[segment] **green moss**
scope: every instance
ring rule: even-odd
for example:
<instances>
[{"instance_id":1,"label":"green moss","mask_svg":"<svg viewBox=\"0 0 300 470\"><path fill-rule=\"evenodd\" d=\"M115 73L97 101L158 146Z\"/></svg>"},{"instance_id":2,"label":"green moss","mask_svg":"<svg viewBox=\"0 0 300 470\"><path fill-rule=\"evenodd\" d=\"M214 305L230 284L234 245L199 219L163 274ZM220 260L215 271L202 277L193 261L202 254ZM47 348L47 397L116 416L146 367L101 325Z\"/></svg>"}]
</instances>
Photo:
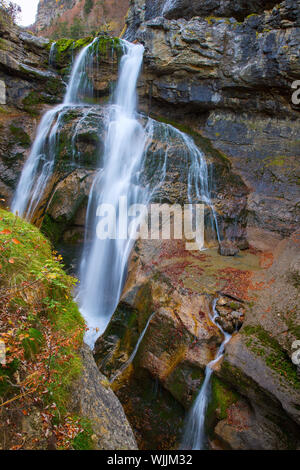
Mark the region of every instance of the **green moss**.
<instances>
[{"instance_id":1,"label":"green moss","mask_svg":"<svg viewBox=\"0 0 300 470\"><path fill-rule=\"evenodd\" d=\"M55 246L61 237L62 232L62 228L58 223L54 221L50 215L46 214L43 220L43 223L41 229L42 232Z\"/></svg>"},{"instance_id":2,"label":"green moss","mask_svg":"<svg viewBox=\"0 0 300 470\"><path fill-rule=\"evenodd\" d=\"M29 113L29 114L34 116L39 114L38 105L42 103L43 101L40 95L36 92L32 91L24 98L22 102L24 110Z\"/></svg>"},{"instance_id":3,"label":"green moss","mask_svg":"<svg viewBox=\"0 0 300 470\"><path fill-rule=\"evenodd\" d=\"M213 375L212 379L211 392L211 400L209 404L207 414L209 418L213 415L217 415L219 420L227 419L227 411L230 406L238 401L239 395L222 382L217 376Z\"/></svg>"},{"instance_id":4,"label":"green moss","mask_svg":"<svg viewBox=\"0 0 300 470\"><path fill-rule=\"evenodd\" d=\"M91 421L86 418L81 418L79 421L80 426L83 428L83 431L80 433L73 439L72 446L74 450L93 450L94 448L93 440L92 439L93 431Z\"/></svg>"},{"instance_id":5,"label":"green moss","mask_svg":"<svg viewBox=\"0 0 300 470\"><path fill-rule=\"evenodd\" d=\"M279 167L283 167L286 163L286 159L289 157L283 156L277 156L273 157L268 157L264 160L266 168L267 167L275 166Z\"/></svg>"},{"instance_id":6,"label":"green moss","mask_svg":"<svg viewBox=\"0 0 300 470\"><path fill-rule=\"evenodd\" d=\"M76 41L72 39L60 39L56 41L56 45L55 50L56 50L55 61L56 64L62 74L69 72L69 68L73 60L74 56L84 47L85 47L93 41L94 37L85 37L87 38L82 38ZM103 56L107 56L110 51L113 51L118 57L122 55L122 47L120 39L115 37L112 38L104 34L98 37L98 40L94 42L93 46L93 52L99 55L99 59Z\"/></svg>"},{"instance_id":7,"label":"green moss","mask_svg":"<svg viewBox=\"0 0 300 470\"><path fill-rule=\"evenodd\" d=\"M0 50L7 51L11 51L13 49L11 43L8 41L2 38L0 38Z\"/></svg>"},{"instance_id":8,"label":"green moss","mask_svg":"<svg viewBox=\"0 0 300 470\"><path fill-rule=\"evenodd\" d=\"M9 114L9 111L6 109L0 106L0 113L3 114Z\"/></svg>"},{"instance_id":9,"label":"green moss","mask_svg":"<svg viewBox=\"0 0 300 470\"><path fill-rule=\"evenodd\" d=\"M22 128L12 124L10 127L10 131L14 138L16 142L16 143L20 144L24 147L26 148L30 147L31 143L31 140L29 136Z\"/></svg>"},{"instance_id":10,"label":"green moss","mask_svg":"<svg viewBox=\"0 0 300 470\"><path fill-rule=\"evenodd\" d=\"M250 326L248 325L241 330L241 333L249 338L246 344L252 352L264 359L268 367L278 374L291 385L296 388L300 388L300 382L297 373L297 369L285 351L281 347L277 340L271 337L269 333L264 330L261 326Z\"/></svg>"},{"instance_id":11,"label":"green moss","mask_svg":"<svg viewBox=\"0 0 300 470\"><path fill-rule=\"evenodd\" d=\"M204 379L204 375L203 370L198 367L191 364L187 364L183 362L177 365L173 371L166 380L167 388L176 400L180 403L186 408L188 408L198 395L200 389ZM195 390L194 393L189 393L191 381L195 383L194 386Z\"/></svg>"},{"instance_id":12,"label":"green moss","mask_svg":"<svg viewBox=\"0 0 300 470\"><path fill-rule=\"evenodd\" d=\"M227 24L230 24L230 20L228 18L220 17L208 16L210 17L206 17L205 19L209 25L212 25L219 22L225 23L224 22Z\"/></svg>"}]
</instances>

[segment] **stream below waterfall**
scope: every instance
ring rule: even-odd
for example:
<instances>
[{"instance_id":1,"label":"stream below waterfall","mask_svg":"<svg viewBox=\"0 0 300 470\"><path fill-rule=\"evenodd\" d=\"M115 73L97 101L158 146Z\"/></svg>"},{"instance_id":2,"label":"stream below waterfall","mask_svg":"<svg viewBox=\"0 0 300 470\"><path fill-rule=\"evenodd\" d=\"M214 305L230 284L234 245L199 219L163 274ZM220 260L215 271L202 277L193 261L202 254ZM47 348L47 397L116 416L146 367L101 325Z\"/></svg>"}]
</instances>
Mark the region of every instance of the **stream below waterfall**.
<instances>
[{"instance_id":1,"label":"stream below waterfall","mask_svg":"<svg viewBox=\"0 0 300 470\"><path fill-rule=\"evenodd\" d=\"M205 425L207 406L208 408L211 392L211 380L213 372L213 367L224 355L226 345L230 340L232 335L225 332L222 328L216 321L216 320L219 315L216 308L218 298L213 301L211 320L218 328L224 336L224 339L218 350L214 359L206 365L204 381L196 399L193 404L186 421L184 436L182 441L181 448L185 450L204 450L208 448Z\"/></svg>"}]
</instances>

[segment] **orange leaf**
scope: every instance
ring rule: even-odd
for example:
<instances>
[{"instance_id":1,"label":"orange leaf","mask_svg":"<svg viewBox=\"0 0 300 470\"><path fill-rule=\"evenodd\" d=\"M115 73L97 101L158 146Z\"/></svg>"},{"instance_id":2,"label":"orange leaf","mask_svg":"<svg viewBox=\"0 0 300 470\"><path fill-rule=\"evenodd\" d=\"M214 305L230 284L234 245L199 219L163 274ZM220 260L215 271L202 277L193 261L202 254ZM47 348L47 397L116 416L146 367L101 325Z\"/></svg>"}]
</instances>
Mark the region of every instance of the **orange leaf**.
<instances>
[{"instance_id":1,"label":"orange leaf","mask_svg":"<svg viewBox=\"0 0 300 470\"><path fill-rule=\"evenodd\" d=\"M12 232L8 229L4 229L4 230L0 232L0 234L11 234Z\"/></svg>"},{"instance_id":2,"label":"orange leaf","mask_svg":"<svg viewBox=\"0 0 300 470\"><path fill-rule=\"evenodd\" d=\"M15 238L13 238L12 241L14 244L21 244L21 242Z\"/></svg>"},{"instance_id":3,"label":"orange leaf","mask_svg":"<svg viewBox=\"0 0 300 470\"><path fill-rule=\"evenodd\" d=\"M10 258L9 261L10 264L14 264L14 262L15 262L13 258Z\"/></svg>"}]
</instances>

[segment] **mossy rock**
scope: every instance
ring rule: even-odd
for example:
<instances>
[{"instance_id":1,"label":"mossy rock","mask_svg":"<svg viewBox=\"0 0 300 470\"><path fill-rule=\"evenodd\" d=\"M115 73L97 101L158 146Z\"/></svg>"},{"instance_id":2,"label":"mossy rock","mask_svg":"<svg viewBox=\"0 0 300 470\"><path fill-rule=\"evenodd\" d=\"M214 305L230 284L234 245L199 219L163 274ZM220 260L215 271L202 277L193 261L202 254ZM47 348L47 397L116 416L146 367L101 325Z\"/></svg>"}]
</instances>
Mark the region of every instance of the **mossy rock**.
<instances>
[{"instance_id":1,"label":"mossy rock","mask_svg":"<svg viewBox=\"0 0 300 470\"><path fill-rule=\"evenodd\" d=\"M247 325L241 331L242 334L247 337L246 345L253 353L263 358L266 364L272 371L281 376L283 380L289 383L289 385L297 389L300 389L300 381L297 372L297 367L292 362L288 355L281 347L277 340L269 335L270 334L259 325L255 326Z\"/></svg>"},{"instance_id":2,"label":"mossy rock","mask_svg":"<svg viewBox=\"0 0 300 470\"><path fill-rule=\"evenodd\" d=\"M55 64L62 74L65 74L69 70L74 58L82 48L92 43L94 39L93 37L88 37L86 38L82 38L76 41L71 39L60 39L55 42ZM104 35L98 37L98 41L95 42L92 47L96 57L106 57L110 54L115 54L119 58L122 54L122 46L119 38L114 38Z\"/></svg>"},{"instance_id":3,"label":"mossy rock","mask_svg":"<svg viewBox=\"0 0 300 470\"><path fill-rule=\"evenodd\" d=\"M206 421L206 425L209 433L211 433L215 426L217 421L220 421L227 418L228 412L229 407L233 404L237 402L240 397L240 395L221 380L215 375L213 374L211 384L211 393L209 402L207 410Z\"/></svg>"},{"instance_id":4,"label":"mossy rock","mask_svg":"<svg viewBox=\"0 0 300 470\"><path fill-rule=\"evenodd\" d=\"M24 129L15 124L11 124L10 127L10 131L16 143L21 145L21 146L25 148L29 148L31 145L31 140L29 136L24 130Z\"/></svg>"}]
</instances>

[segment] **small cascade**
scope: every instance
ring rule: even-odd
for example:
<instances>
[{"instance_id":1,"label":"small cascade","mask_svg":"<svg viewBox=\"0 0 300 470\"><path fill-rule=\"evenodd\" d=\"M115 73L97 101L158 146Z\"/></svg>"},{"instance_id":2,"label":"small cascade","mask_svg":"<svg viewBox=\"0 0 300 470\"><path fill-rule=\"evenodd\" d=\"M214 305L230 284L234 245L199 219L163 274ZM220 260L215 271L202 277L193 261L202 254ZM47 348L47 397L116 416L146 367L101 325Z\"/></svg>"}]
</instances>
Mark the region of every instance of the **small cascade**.
<instances>
[{"instance_id":1,"label":"small cascade","mask_svg":"<svg viewBox=\"0 0 300 470\"><path fill-rule=\"evenodd\" d=\"M213 241L220 244L221 239L217 217L215 209L212 200L211 191L212 174L209 170L205 155L201 149L196 145L192 137L181 131L169 124L166 124L149 119L148 123L148 127L151 131L149 136L152 140L159 141L161 144L160 156L156 155L156 160L160 161L159 168L159 172L156 166L149 170L148 167L148 178L147 182L150 187L151 199L159 200L160 193L160 189L164 184L168 174L174 164L174 149L172 155L172 147L176 141L176 148L180 150L181 164L181 168L178 168L178 175L177 179L186 189L186 194L180 194L181 198L184 203L195 204L204 204L206 212L205 219L206 242ZM143 165L149 165L145 161ZM213 169L211 164L210 169Z\"/></svg>"},{"instance_id":2,"label":"small cascade","mask_svg":"<svg viewBox=\"0 0 300 470\"><path fill-rule=\"evenodd\" d=\"M149 326L152 319L155 314L155 312L153 312L151 316L149 318L144 329L141 334L131 355L126 363L118 370L116 374L114 374L110 380L110 383L113 383L119 375L121 375L124 370L126 370L133 361L139 349L139 347L147 331Z\"/></svg>"},{"instance_id":3,"label":"small cascade","mask_svg":"<svg viewBox=\"0 0 300 470\"><path fill-rule=\"evenodd\" d=\"M55 59L57 51L56 48L56 42L54 41L51 45L49 56L49 63L50 67L55 67Z\"/></svg>"},{"instance_id":4,"label":"small cascade","mask_svg":"<svg viewBox=\"0 0 300 470\"><path fill-rule=\"evenodd\" d=\"M205 378L199 393L188 415L183 440L181 445L181 449L186 450L205 450L208 446L205 429L206 413L210 398L211 388L211 379L213 372L213 367L224 355L226 344L230 341L231 337L230 333L226 333L216 321L216 319L219 315L216 309L217 299L215 299L213 303L213 315L211 319L212 321L224 335L224 339L218 351L214 360L207 364L205 371Z\"/></svg>"},{"instance_id":5,"label":"small cascade","mask_svg":"<svg viewBox=\"0 0 300 470\"><path fill-rule=\"evenodd\" d=\"M96 38L92 43L82 49L75 62L72 71L63 103L45 113L38 127L36 138L28 158L24 166L11 206L12 211L22 217L31 220L37 207L43 195L48 182L52 176L55 162L55 158L57 151L57 144L59 140L59 128L64 115L67 110L72 107L84 104L83 98L92 93L92 87L87 72L92 66L95 54L97 50L94 46L98 39ZM54 59L55 44L53 42L50 53L50 60Z\"/></svg>"}]
</instances>

